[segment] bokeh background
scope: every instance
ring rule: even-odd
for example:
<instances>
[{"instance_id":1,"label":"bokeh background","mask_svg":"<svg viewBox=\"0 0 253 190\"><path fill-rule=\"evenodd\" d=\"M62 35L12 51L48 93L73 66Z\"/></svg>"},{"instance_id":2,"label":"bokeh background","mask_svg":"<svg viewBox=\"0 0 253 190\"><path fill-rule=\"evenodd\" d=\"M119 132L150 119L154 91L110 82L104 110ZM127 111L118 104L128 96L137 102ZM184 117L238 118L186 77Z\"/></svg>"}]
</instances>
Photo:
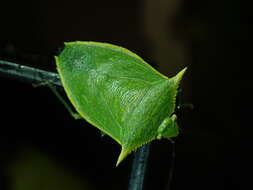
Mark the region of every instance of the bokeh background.
<instances>
[{"instance_id":1,"label":"bokeh background","mask_svg":"<svg viewBox=\"0 0 253 190\"><path fill-rule=\"evenodd\" d=\"M250 6L244 1L209 0L205 1L197 0L126 0L89 1L85 0L69 1L65 0L57 1L0 1L0 59L56 72L53 56L59 54L65 41L97 41L113 43L127 48L135 52L167 76L172 76L187 65L188 70L182 83L183 92L182 103L193 103L194 110L184 109L179 111L180 134L176 139L176 164L171 189L208 189L249 189L252 172L252 123L251 119L252 103L251 51L249 25ZM71 118L65 109L48 88L44 87L34 88L29 84L0 77L1 110L0 133L0 190L44 190L59 189L64 190L127 189L132 159L132 154L117 169L114 165L121 148L108 137L101 137L99 131L84 121L76 121ZM168 179L171 155L171 144L165 140L152 142L145 188L150 189L168 190Z\"/></svg>"}]
</instances>

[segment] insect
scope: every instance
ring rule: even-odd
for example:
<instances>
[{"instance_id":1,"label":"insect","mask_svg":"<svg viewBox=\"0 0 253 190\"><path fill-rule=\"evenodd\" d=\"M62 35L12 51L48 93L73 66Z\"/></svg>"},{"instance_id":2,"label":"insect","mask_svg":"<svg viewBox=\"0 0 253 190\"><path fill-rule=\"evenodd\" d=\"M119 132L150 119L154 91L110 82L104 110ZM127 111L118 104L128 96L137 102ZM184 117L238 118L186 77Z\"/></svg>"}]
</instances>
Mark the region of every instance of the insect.
<instances>
[{"instance_id":1,"label":"insect","mask_svg":"<svg viewBox=\"0 0 253 190\"><path fill-rule=\"evenodd\" d=\"M68 97L80 116L104 133L108 135L121 145L121 152L117 161L117 165L129 154L134 150L151 141L157 139L174 137L178 135L178 126L176 122L176 115L174 114L177 91L180 82L186 70L186 68L179 72L176 76L169 78L161 74L153 68L137 55L126 49L112 44L96 42L84 42L78 41L76 42L66 42L63 50L60 55L55 57L58 71L64 88Z\"/></svg>"}]
</instances>

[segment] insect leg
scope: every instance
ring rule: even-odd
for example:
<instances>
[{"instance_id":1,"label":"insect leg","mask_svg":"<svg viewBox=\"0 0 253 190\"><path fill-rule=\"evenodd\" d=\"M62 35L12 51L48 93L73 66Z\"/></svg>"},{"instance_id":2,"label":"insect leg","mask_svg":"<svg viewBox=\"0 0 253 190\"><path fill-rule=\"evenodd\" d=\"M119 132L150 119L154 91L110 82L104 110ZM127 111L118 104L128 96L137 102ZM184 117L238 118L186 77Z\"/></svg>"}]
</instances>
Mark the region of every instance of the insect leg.
<instances>
[{"instance_id":1,"label":"insect leg","mask_svg":"<svg viewBox=\"0 0 253 190\"><path fill-rule=\"evenodd\" d=\"M73 118L76 119L82 119L82 118L79 114L74 112L71 107L63 98L58 92L55 87L56 86L54 86L50 83L47 84L47 85L52 91L64 106L68 111Z\"/></svg>"}]
</instances>

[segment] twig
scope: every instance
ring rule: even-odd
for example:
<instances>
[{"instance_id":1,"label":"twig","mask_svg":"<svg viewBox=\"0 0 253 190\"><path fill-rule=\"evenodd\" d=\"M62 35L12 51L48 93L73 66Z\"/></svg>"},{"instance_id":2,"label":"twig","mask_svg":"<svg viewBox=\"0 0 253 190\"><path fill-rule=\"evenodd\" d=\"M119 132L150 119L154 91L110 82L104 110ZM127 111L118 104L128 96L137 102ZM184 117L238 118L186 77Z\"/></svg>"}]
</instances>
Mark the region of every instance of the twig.
<instances>
[{"instance_id":1,"label":"twig","mask_svg":"<svg viewBox=\"0 0 253 190\"><path fill-rule=\"evenodd\" d=\"M134 155L134 158L132 166L131 174L129 184L129 189L127 190L143 190L144 180L146 170L148 162L149 153L150 149L150 145L149 143L145 145L138 149Z\"/></svg>"},{"instance_id":2,"label":"twig","mask_svg":"<svg viewBox=\"0 0 253 190\"><path fill-rule=\"evenodd\" d=\"M0 75L9 78L11 78L19 80L30 83L41 83L50 81L53 84L57 86L61 86L59 75L55 73L49 72L31 67L25 66L10 62L0 60ZM129 190L143 190L144 179L145 173L147 166L148 159L150 147L150 144L146 144L137 150L134 156L129 184Z\"/></svg>"},{"instance_id":3,"label":"twig","mask_svg":"<svg viewBox=\"0 0 253 190\"><path fill-rule=\"evenodd\" d=\"M49 82L57 86L61 86L60 78L59 78L58 74L51 72L49 72L35 68L27 66L21 65L14 63L6 61L0 60L0 75L4 76L8 78L11 78L34 84L37 83L39 83L46 82L51 81Z\"/></svg>"}]
</instances>

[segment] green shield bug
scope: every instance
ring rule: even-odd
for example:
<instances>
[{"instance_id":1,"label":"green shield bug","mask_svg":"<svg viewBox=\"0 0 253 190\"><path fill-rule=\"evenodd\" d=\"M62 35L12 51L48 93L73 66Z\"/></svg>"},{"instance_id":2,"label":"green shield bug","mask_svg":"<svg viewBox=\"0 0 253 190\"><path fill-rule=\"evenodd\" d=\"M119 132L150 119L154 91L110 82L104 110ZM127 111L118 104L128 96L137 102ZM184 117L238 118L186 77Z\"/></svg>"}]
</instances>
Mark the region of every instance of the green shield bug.
<instances>
[{"instance_id":1,"label":"green shield bug","mask_svg":"<svg viewBox=\"0 0 253 190\"><path fill-rule=\"evenodd\" d=\"M186 68L179 72L176 76L169 78L161 74L149 65L141 58L132 52L124 48L118 46L105 43L93 42L78 42L65 42L65 46L60 55L55 57L58 71L64 88L68 97L78 113L87 121L100 130L111 137L120 144L122 149L117 162L117 166L130 152L155 139L168 138L174 137L178 135L178 127L176 121L176 116L174 113L177 90Z\"/></svg>"}]
</instances>

